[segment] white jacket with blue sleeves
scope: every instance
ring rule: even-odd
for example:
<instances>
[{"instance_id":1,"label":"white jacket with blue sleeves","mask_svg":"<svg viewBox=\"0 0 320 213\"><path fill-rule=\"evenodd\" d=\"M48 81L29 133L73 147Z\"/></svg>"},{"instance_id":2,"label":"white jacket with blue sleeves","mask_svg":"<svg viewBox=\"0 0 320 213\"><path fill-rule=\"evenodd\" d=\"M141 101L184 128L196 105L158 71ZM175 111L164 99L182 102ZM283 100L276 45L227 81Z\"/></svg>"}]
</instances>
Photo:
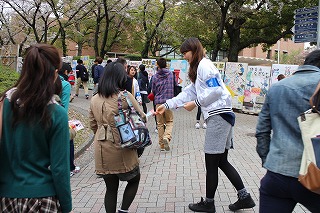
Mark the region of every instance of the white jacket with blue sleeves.
<instances>
[{"instance_id":1,"label":"white jacket with blue sleeves","mask_svg":"<svg viewBox=\"0 0 320 213\"><path fill-rule=\"evenodd\" d=\"M171 99L167 100L165 104L166 108L175 108L182 107L184 103L191 101L195 101L196 105L201 107L203 113L204 119L217 114L229 112L233 112L232 109L232 104L231 95L222 80L221 75L218 70L214 65L211 60L204 58L200 61L197 70L197 78L194 84L193 83L184 88L182 92L177 96Z\"/></svg>"}]
</instances>

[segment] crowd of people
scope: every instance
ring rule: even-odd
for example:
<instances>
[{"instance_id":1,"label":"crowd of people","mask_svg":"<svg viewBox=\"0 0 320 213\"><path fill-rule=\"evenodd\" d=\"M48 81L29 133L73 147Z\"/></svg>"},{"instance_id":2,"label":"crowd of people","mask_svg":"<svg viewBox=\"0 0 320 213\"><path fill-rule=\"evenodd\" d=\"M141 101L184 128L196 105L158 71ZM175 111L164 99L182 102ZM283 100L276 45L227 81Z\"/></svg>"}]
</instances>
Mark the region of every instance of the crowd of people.
<instances>
[{"instance_id":1,"label":"crowd of people","mask_svg":"<svg viewBox=\"0 0 320 213\"><path fill-rule=\"evenodd\" d=\"M106 213L128 212L138 190L141 176L137 149L121 148L121 140L114 116L119 114L119 103L123 110L128 110L131 102L134 109L146 123L147 105L151 100L147 96L152 93L155 120L158 132L158 146L161 151L168 152L172 149L172 141L174 114L171 109L182 108L188 111L198 109L196 128L200 128L200 117L202 113L204 121L202 126L205 130L204 149L206 176L206 185L205 196L200 198L199 202L188 204L189 209L196 212L216 212L215 203L215 196L219 180L219 167L237 191L238 200L227 207L232 211L251 208L256 205L238 172L228 160L229 152L233 145L233 130L236 118L232 108L231 94L226 87L217 68L205 56L205 51L200 41L196 38L188 38L181 45L180 52L190 65L188 76L191 82L180 94L174 95L174 88L177 84L175 74L168 69L166 59L162 58L157 59L157 70L150 80L144 64L137 67L128 65L125 59L119 58L115 61L108 61L104 68L102 57L97 57L91 69L91 76L94 80L93 96L90 100L89 119L91 129L94 133L95 163L95 173L104 180L106 188L104 203ZM16 84L1 95L0 100L3 107L3 120L0 148L0 212L72 212L70 177L81 169L74 164L74 146L73 139L75 134L68 125L68 113L69 103L72 99L71 88L68 78L71 68L68 64L62 62L58 51L55 47L45 44L38 44L30 46L25 57L21 74ZM309 108L308 101L320 79L320 49L310 53L294 75L290 77L278 76L279 82L270 88L258 120L256 131L257 151L267 172L261 181L259 213L280 212L292 212L296 204L300 203L312 212L320 212L320 196L304 188L298 181L299 165L302 155L303 145L297 119L298 115ZM85 98L90 99L87 84L89 77L87 69L79 58L77 67L76 92L75 96L79 96L79 85L83 85L85 92ZM117 200L120 181L127 182L123 195L120 209L117 210Z\"/></svg>"}]
</instances>

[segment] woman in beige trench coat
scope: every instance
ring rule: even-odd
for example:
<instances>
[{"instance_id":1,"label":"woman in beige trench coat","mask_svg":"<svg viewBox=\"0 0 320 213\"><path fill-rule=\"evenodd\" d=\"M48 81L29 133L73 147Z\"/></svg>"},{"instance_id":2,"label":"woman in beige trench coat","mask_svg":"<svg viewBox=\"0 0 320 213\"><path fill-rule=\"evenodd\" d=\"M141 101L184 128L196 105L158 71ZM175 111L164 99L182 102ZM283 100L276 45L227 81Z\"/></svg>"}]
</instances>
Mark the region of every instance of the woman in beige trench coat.
<instances>
[{"instance_id":1,"label":"woman in beige trench coat","mask_svg":"<svg viewBox=\"0 0 320 213\"><path fill-rule=\"evenodd\" d=\"M127 74L122 64L113 61L112 63L108 64L98 85L98 93L92 97L91 101L89 114L90 118L90 124L91 128L95 134L94 142L95 144L95 168L96 174L102 176L106 184L105 207L107 213L114 213L116 210L118 187L119 187L119 181L127 181L127 185L124 192L121 208L118 212L127 212L130 206L133 201L137 191L140 179L139 161L136 149L121 148L119 134L114 121L114 115L118 115L118 96L121 92L122 106L123 109L127 109L128 105L125 97L122 93L126 80ZM145 121L146 116L140 108L139 105L131 93L128 92L128 97L131 101L135 109Z\"/></svg>"}]
</instances>

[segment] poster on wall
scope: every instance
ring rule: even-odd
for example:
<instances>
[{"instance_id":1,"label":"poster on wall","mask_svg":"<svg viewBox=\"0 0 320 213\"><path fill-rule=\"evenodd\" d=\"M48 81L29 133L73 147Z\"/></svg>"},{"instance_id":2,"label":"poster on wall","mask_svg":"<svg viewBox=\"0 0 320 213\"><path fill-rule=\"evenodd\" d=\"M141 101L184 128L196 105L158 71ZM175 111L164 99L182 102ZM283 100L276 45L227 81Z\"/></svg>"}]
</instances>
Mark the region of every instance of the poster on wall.
<instances>
[{"instance_id":1,"label":"poster on wall","mask_svg":"<svg viewBox=\"0 0 320 213\"><path fill-rule=\"evenodd\" d=\"M148 73L149 80L151 79L149 78L153 77L151 76L155 74L156 70L156 59L142 59L142 62L141 63L145 65L146 69L146 70Z\"/></svg>"},{"instance_id":2,"label":"poster on wall","mask_svg":"<svg viewBox=\"0 0 320 213\"><path fill-rule=\"evenodd\" d=\"M176 78L176 82L178 82L180 86L184 87L183 88L191 83L188 77L188 69L189 65L187 61L185 60L171 60L170 67L170 71L174 72Z\"/></svg>"},{"instance_id":3,"label":"poster on wall","mask_svg":"<svg viewBox=\"0 0 320 213\"><path fill-rule=\"evenodd\" d=\"M281 64L273 64L271 70L271 78L270 85L278 81L277 78L278 75L281 74L285 75L285 77L289 77L290 76L297 70L299 65Z\"/></svg>"},{"instance_id":4,"label":"poster on wall","mask_svg":"<svg viewBox=\"0 0 320 213\"><path fill-rule=\"evenodd\" d=\"M241 110L243 106L244 95L244 91L246 83L246 77L248 66L248 64L246 63L230 62L226 62L226 64L224 82L232 97L232 107L235 109L239 109Z\"/></svg>"},{"instance_id":5,"label":"poster on wall","mask_svg":"<svg viewBox=\"0 0 320 213\"><path fill-rule=\"evenodd\" d=\"M129 64L131 66L135 66L138 71L138 69L140 64L142 64L142 61L129 61L128 65Z\"/></svg>"},{"instance_id":6,"label":"poster on wall","mask_svg":"<svg viewBox=\"0 0 320 213\"><path fill-rule=\"evenodd\" d=\"M66 57L62 57L62 61L66 63L72 64L73 56L64 56Z\"/></svg>"},{"instance_id":7,"label":"poster on wall","mask_svg":"<svg viewBox=\"0 0 320 213\"><path fill-rule=\"evenodd\" d=\"M221 74L221 77L224 83L225 77L225 62L213 62L213 63L217 69L218 69L220 74Z\"/></svg>"},{"instance_id":8,"label":"poster on wall","mask_svg":"<svg viewBox=\"0 0 320 213\"><path fill-rule=\"evenodd\" d=\"M260 112L265 99L265 97L270 86L269 84L270 80L271 72L271 67L269 66L248 66L248 70L246 76L246 81L244 93L243 110L243 111L251 113L258 113Z\"/></svg>"}]
</instances>

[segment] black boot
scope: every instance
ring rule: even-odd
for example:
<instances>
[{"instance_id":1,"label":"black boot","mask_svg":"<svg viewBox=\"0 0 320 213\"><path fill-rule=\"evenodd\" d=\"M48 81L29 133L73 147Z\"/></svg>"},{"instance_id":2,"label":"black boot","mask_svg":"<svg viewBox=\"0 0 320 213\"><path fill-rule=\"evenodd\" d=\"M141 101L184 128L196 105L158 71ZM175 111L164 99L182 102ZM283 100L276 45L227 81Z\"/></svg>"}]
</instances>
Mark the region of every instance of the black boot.
<instances>
[{"instance_id":1,"label":"black boot","mask_svg":"<svg viewBox=\"0 0 320 213\"><path fill-rule=\"evenodd\" d=\"M252 198L250 194L248 192L248 196L245 198L240 200L239 198L234 204L230 204L229 207L229 209L232 211L236 211L240 209L244 209L253 208L255 205L255 203Z\"/></svg>"},{"instance_id":2,"label":"black boot","mask_svg":"<svg viewBox=\"0 0 320 213\"><path fill-rule=\"evenodd\" d=\"M197 203L191 204L189 204L189 209L196 212L205 212L214 213L216 212L215 209L214 201L210 202L205 201L201 196L201 201Z\"/></svg>"}]
</instances>

